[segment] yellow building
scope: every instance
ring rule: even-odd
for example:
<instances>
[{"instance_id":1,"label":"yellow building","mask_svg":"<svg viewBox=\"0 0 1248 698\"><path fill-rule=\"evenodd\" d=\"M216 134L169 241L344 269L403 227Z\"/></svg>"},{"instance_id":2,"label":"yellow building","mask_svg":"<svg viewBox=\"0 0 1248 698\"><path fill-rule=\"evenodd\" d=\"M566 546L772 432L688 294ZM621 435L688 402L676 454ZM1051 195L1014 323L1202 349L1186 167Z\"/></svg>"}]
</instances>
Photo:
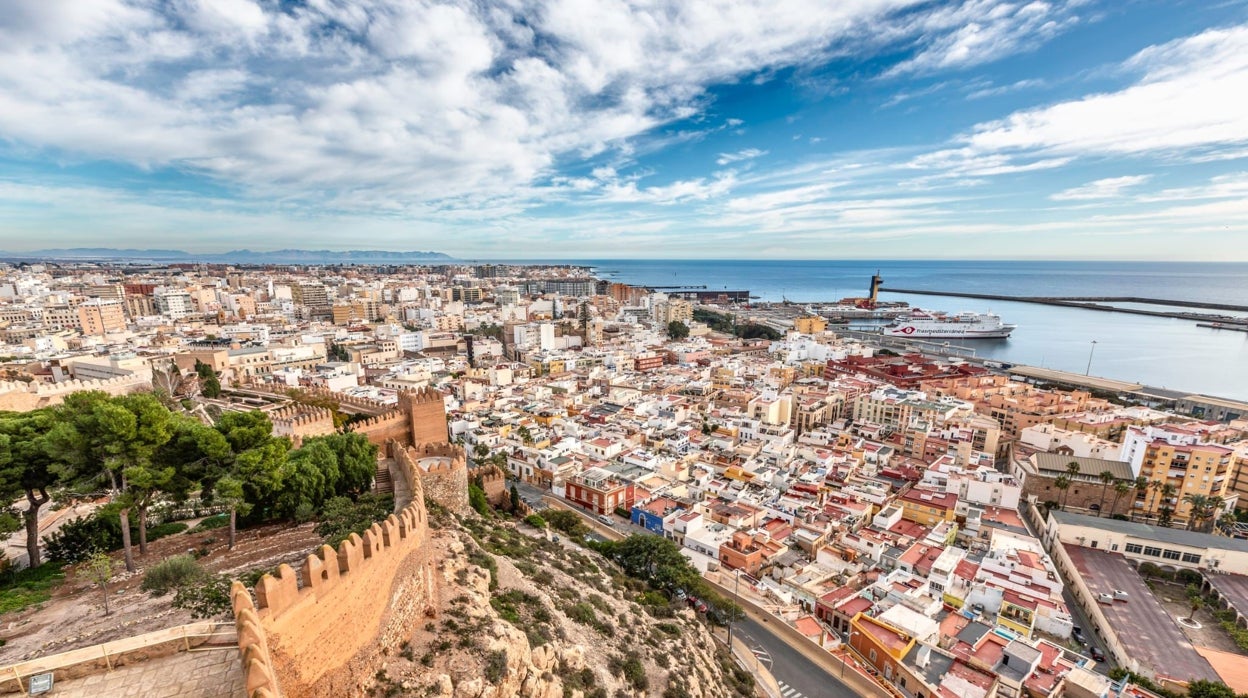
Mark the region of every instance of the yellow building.
<instances>
[{"instance_id":1,"label":"yellow building","mask_svg":"<svg viewBox=\"0 0 1248 698\"><path fill-rule=\"evenodd\" d=\"M911 489L898 500L902 506L902 518L926 526L932 526L943 521L955 521L958 494L915 489Z\"/></svg>"},{"instance_id":2,"label":"yellow building","mask_svg":"<svg viewBox=\"0 0 1248 698\"><path fill-rule=\"evenodd\" d=\"M1211 444L1176 445L1159 440L1145 446L1140 476L1155 484L1152 489L1137 496L1137 507L1151 515L1158 515L1167 502L1162 488L1166 485L1172 486L1174 492L1168 503L1175 521L1185 521L1190 517L1192 505L1184 500L1187 495L1219 496L1225 498L1235 493L1232 488L1235 457L1233 449Z\"/></svg>"},{"instance_id":3,"label":"yellow building","mask_svg":"<svg viewBox=\"0 0 1248 698\"><path fill-rule=\"evenodd\" d=\"M83 334L101 336L109 332L122 330L126 328L125 313L123 303L119 300L92 299L79 305L77 309L78 320Z\"/></svg>"},{"instance_id":4,"label":"yellow building","mask_svg":"<svg viewBox=\"0 0 1248 698\"><path fill-rule=\"evenodd\" d=\"M827 326L827 321L823 318L819 316L808 316L799 318L794 321L794 329L798 332L804 334L819 334L825 331Z\"/></svg>"}]
</instances>

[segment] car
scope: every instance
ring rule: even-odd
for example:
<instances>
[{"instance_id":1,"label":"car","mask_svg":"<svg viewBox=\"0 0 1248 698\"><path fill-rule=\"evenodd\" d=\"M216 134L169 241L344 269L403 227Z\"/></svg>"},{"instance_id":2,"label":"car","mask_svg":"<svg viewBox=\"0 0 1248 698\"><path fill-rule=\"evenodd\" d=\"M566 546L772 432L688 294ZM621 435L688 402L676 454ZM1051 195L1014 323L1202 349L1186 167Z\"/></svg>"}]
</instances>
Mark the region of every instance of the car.
<instances>
[{"instance_id":1,"label":"car","mask_svg":"<svg viewBox=\"0 0 1248 698\"><path fill-rule=\"evenodd\" d=\"M1098 603L1110 605L1114 604L1114 595L1107 593L1100 593L1097 597Z\"/></svg>"},{"instance_id":2,"label":"car","mask_svg":"<svg viewBox=\"0 0 1248 698\"><path fill-rule=\"evenodd\" d=\"M1076 642L1082 646L1086 646L1088 643L1085 637L1081 628L1077 626L1075 626L1072 631L1072 637Z\"/></svg>"},{"instance_id":3,"label":"car","mask_svg":"<svg viewBox=\"0 0 1248 698\"><path fill-rule=\"evenodd\" d=\"M597 517L599 521L609 526L614 526L614 520L610 516L605 514L602 514Z\"/></svg>"},{"instance_id":4,"label":"car","mask_svg":"<svg viewBox=\"0 0 1248 698\"><path fill-rule=\"evenodd\" d=\"M1121 590L1116 589L1112 591L1115 600L1127 602L1129 598L1128 592Z\"/></svg>"},{"instance_id":5,"label":"car","mask_svg":"<svg viewBox=\"0 0 1248 698\"><path fill-rule=\"evenodd\" d=\"M674 592L674 596L678 599L682 601L686 600L687 596L686 592L681 588L677 588Z\"/></svg>"},{"instance_id":6,"label":"car","mask_svg":"<svg viewBox=\"0 0 1248 698\"><path fill-rule=\"evenodd\" d=\"M1089 651L1090 655L1094 661L1098 662L1098 663L1106 661L1106 657L1100 649L1096 647L1091 647Z\"/></svg>"}]
</instances>

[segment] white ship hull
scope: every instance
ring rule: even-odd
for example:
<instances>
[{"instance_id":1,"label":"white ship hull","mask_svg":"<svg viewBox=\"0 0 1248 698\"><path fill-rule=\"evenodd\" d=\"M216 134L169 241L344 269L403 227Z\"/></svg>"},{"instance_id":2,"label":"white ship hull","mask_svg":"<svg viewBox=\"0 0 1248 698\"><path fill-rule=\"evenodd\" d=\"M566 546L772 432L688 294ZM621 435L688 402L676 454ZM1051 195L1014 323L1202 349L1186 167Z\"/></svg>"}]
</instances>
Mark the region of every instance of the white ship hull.
<instances>
[{"instance_id":1,"label":"white ship hull","mask_svg":"<svg viewBox=\"0 0 1248 698\"><path fill-rule=\"evenodd\" d=\"M921 312L917 314L899 318L879 331L885 336L921 339L997 339L1009 337L1016 326L1002 322L999 316L992 314L965 313L954 316Z\"/></svg>"},{"instance_id":2,"label":"white ship hull","mask_svg":"<svg viewBox=\"0 0 1248 698\"><path fill-rule=\"evenodd\" d=\"M1000 329L992 330L975 330L969 329L960 331L956 328L952 330L943 329L937 330L929 330L919 329L909 326L905 326L897 328L891 327L884 328L882 332L885 336L928 339L975 339L1008 338L1016 327L1007 325Z\"/></svg>"}]
</instances>

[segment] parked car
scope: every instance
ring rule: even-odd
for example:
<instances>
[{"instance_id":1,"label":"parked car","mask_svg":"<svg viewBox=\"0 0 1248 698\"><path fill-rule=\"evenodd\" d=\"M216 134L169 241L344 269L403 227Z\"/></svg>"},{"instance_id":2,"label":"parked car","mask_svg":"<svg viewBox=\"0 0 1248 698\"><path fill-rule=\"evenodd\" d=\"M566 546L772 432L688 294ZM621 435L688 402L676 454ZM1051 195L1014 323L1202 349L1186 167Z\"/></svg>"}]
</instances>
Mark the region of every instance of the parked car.
<instances>
[{"instance_id":1,"label":"parked car","mask_svg":"<svg viewBox=\"0 0 1248 698\"><path fill-rule=\"evenodd\" d=\"M1114 595L1107 593L1100 593L1097 598L1098 603L1110 605L1114 604Z\"/></svg>"},{"instance_id":2,"label":"parked car","mask_svg":"<svg viewBox=\"0 0 1248 698\"><path fill-rule=\"evenodd\" d=\"M1094 661L1099 662L1097 663L1106 661L1106 656L1104 654L1099 648L1095 647L1091 647L1089 651L1090 655Z\"/></svg>"},{"instance_id":3,"label":"parked car","mask_svg":"<svg viewBox=\"0 0 1248 698\"><path fill-rule=\"evenodd\" d=\"M674 596L679 600L684 601L687 597L686 591L681 588L677 588L674 592Z\"/></svg>"},{"instance_id":4,"label":"parked car","mask_svg":"<svg viewBox=\"0 0 1248 698\"><path fill-rule=\"evenodd\" d=\"M1082 646L1087 646L1088 643L1083 633L1082 628L1078 626L1074 626L1072 632L1072 637L1076 642Z\"/></svg>"},{"instance_id":5,"label":"parked car","mask_svg":"<svg viewBox=\"0 0 1248 698\"><path fill-rule=\"evenodd\" d=\"M1128 593L1126 591L1114 589L1113 593L1114 599L1120 601L1128 601L1129 597Z\"/></svg>"},{"instance_id":6,"label":"parked car","mask_svg":"<svg viewBox=\"0 0 1248 698\"><path fill-rule=\"evenodd\" d=\"M602 514L597 517L599 521L603 523L608 526L614 526L614 519L610 516L606 514Z\"/></svg>"}]
</instances>

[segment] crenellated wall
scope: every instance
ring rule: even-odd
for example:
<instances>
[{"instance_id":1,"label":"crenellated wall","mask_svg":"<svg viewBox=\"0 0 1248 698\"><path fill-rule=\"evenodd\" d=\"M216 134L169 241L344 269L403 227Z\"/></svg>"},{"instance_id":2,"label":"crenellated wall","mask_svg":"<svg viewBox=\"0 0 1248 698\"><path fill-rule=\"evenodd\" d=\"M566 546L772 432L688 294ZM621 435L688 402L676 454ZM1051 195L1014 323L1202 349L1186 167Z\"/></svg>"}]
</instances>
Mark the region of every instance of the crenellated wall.
<instances>
[{"instance_id":1,"label":"crenellated wall","mask_svg":"<svg viewBox=\"0 0 1248 698\"><path fill-rule=\"evenodd\" d=\"M350 431L364 435L372 443L380 447L384 446L390 441L398 441L404 443L411 443L411 427L408 414L401 410L390 410L392 411L353 423L347 427Z\"/></svg>"},{"instance_id":2,"label":"crenellated wall","mask_svg":"<svg viewBox=\"0 0 1248 698\"><path fill-rule=\"evenodd\" d=\"M273 433L277 436L285 436L291 439L297 449L305 438L332 434L336 432L332 412L327 409L291 404L270 412L269 416L273 425Z\"/></svg>"},{"instance_id":3,"label":"crenellated wall","mask_svg":"<svg viewBox=\"0 0 1248 698\"><path fill-rule=\"evenodd\" d=\"M27 411L61 404L65 396L76 392L96 390L115 396L151 389L151 379L136 374L128 376L97 380L69 380L57 383L9 381L0 381L0 411Z\"/></svg>"},{"instance_id":4,"label":"crenellated wall","mask_svg":"<svg viewBox=\"0 0 1248 698\"><path fill-rule=\"evenodd\" d=\"M429 527L419 478L415 481L412 503L359 536L353 535L336 549L326 546L306 557L298 570L282 564L276 576L266 575L256 584L254 604L243 585L236 583L231 592L248 694L252 698L343 696L357 693L360 680L373 674L388 652L393 652L410 633L410 627L432 607L435 590L432 567L423 560L422 547Z\"/></svg>"}]
</instances>

